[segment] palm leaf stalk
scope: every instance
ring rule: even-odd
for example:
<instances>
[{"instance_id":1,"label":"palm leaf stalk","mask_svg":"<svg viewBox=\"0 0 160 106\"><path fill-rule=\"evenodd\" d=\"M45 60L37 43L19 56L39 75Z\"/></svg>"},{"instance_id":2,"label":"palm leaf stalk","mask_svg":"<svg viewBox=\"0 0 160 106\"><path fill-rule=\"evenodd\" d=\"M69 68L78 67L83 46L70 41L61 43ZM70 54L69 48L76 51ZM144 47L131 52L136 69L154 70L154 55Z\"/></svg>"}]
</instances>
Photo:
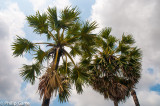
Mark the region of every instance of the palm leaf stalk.
<instances>
[{"instance_id":1,"label":"palm leaf stalk","mask_svg":"<svg viewBox=\"0 0 160 106\"><path fill-rule=\"evenodd\" d=\"M73 57L77 55L81 56L85 54L87 58L94 52L93 48L95 44L95 34L92 34L92 32L97 26L96 22L91 22L87 21L85 22L81 22L79 17L80 13L76 6L75 8L67 7L62 10L58 16L56 7L52 8L48 8L46 13L40 13L39 11L34 15L27 16L27 20L29 24L29 26L33 28L35 33L42 35L46 35L48 41L44 42L39 42L33 43L25 38L22 38L18 36L12 46L13 52L14 57L22 56L26 53L34 54L33 57L37 62L32 65L25 65L21 68L20 74L25 80L31 82L33 85L36 77L40 79L38 90L41 98L43 98L42 106L49 106L50 98L54 95L58 94L59 100L62 103L68 101L70 94L71 85L75 85L78 93L82 93L82 87L86 82L88 75L85 70L82 69L80 65L77 65L74 61ZM45 51L41 49L40 45L46 45L49 49ZM44 66L44 62L51 61L48 66ZM59 64L63 57L67 57L65 59L63 58L62 64ZM68 49L66 48L70 48L70 52ZM69 62L68 59L66 59L69 58Z\"/></svg>"}]
</instances>

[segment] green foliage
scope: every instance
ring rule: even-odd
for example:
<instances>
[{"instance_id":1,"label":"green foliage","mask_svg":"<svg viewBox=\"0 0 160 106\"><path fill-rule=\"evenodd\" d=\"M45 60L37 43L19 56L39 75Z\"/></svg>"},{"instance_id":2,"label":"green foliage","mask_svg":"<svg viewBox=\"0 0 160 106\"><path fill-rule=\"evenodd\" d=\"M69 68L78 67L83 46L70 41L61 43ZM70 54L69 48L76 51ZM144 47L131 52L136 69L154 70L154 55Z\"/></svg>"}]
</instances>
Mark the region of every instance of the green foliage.
<instances>
[{"instance_id":1,"label":"green foliage","mask_svg":"<svg viewBox=\"0 0 160 106\"><path fill-rule=\"evenodd\" d=\"M73 70L73 73L71 74L71 78L73 82L75 85L77 92L78 93L82 93L83 91L82 86L87 83L89 77L89 73L88 75L87 70L81 67L75 66Z\"/></svg>"},{"instance_id":2,"label":"green foliage","mask_svg":"<svg viewBox=\"0 0 160 106\"><path fill-rule=\"evenodd\" d=\"M33 15L27 16L27 17L28 22L31 28L32 26L34 28L34 32L39 33L37 34L41 34L46 33L44 34L48 33L48 27L47 18L47 14L43 13L44 14L40 14L39 10L36 14L37 15Z\"/></svg>"},{"instance_id":3,"label":"green foliage","mask_svg":"<svg viewBox=\"0 0 160 106\"><path fill-rule=\"evenodd\" d=\"M38 64L27 65L23 65L23 66L20 71L20 77L21 75L24 79L25 80L31 82L31 84L34 84L36 76L37 74L38 76L41 72L40 73L41 68L40 64L36 63Z\"/></svg>"},{"instance_id":4,"label":"green foliage","mask_svg":"<svg viewBox=\"0 0 160 106\"><path fill-rule=\"evenodd\" d=\"M54 30L58 29L59 25L59 22L57 18L58 18L57 15L57 11L56 7L52 8L48 8L48 17L50 29L51 27L53 31Z\"/></svg>"},{"instance_id":5,"label":"green foliage","mask_svg":"<svg viewBox=\"0 0 160 106\"><path fill-rule=\"evenodd\" d=\"M71 69L71 68L73 64L70 62L63 61L62 65L60 65L58 70L60 71L60 74L64 75L68 74L66 75L70 75L72 70Z\"/></svg>"},{"instance_id":6,"label":"green foliage","mask_svg":"<svg viewBox=\"0 0 160 106\"><path fill-rule=\"evenodd\" d=\"M101 29L103 30L100 32L100 36L105 39L107 40L110 34L112 29L110 27L108 28Z\"/></svg>"},{"instance_id":7,"label":"green foliage","mask_svg":"<svg viewBox=\"0 0 160 106\"><path fill-rule=\"evenodd\" d=\"M18 37L12 45L14 52L12 53L16 56L24 55L22 54L28 52L32 51L33 55L33 59L36 59L36 64L28 65L23 65L22 70L21 68L20 74L25 80L30 81L33 85L36 77L40 79L38 90L40 94L40 97L46 98L50 98L53 94L59 93L59 101L63 103L67 101L70 95L70 87L74 84L78 93L82 93L83 89L83 85L87 82L89 75L87 72L86 68L79 67L75 68L75 63L73 57L78 56L82 57L87 59L92 57L90 56L95 53L96 49L95 48L95 43L96 35L92 31L97 28L96 22L91 22L87 21L82 23L79 18L80 12L77 7L73 8L69 7L64 8L58 16L56 7L53 8L48 8L46 13L40 13L39 11L34 15L27 16L27 20L29 24L29 26L33 28L35 33L40 34L46 35L47 39L51 41L50 43L46 42L40 42L32 43L26 39ZM41 69L41 65L46 62L47 60L48 65L43 68L45 72L41 75L40 71ZM39 45L45 45L49 47L49 49L45 51L42 50ZM79 65L89 64L89 61L85 60ZM62 57L66 58L59 66L60 61ZM69 53L66 49L68 46L71 50ZM67 58L70 60L68 62Z\"/></svg>"},{"instance_id":8,"label":"green foliage","mask_svg":"<svg viewBox=\"0 0 160 106\"><path fill-rule=\"evenodd\" d=\"M36 58L37 62L41 63L47 59L48 59L48 52L43 52L45 51L41 50L40 46L36 53L35 56L36 54L35 60Z\"/></svg>"},{"instance_id":9,"label":"green foliage","mask_svg":"<svg viewBox=\"0 0 160 106\"><path fill-rule=\"evenodd\" d=\"M63 28L67 28L73 25L75 21L77 21L79 18L80 13L78 9L75 7L76 8L66 7L65 9L61 11L61 16L60 14L61 22L62 24L63 22L62 26Z\"/></svg>"},{"instance_id":10,"label":"green foliage","mask_svg":"<svg viewBox=\"0 0 160 106\"><path fill-rule=\"evenodd\" d=\"M72 27L71 25L67 32L66 38L68 39L74 36L78 36L80 34L80 30L81 24L78 22L76 22Z\"/></svg>"},{"instance_id":11,"label":"green foliage","mask_svg":"<svg viewBox=\"0 0 160 106\"><path fill-rule=\"evenodd\" d=\"M59 101L62 103L68 101L70 94L70 90L72 85L76 86L77 93L83 93L83 86L89 82L94 89L98 91L106 97L110 97L113 101L115 97L119 97L118 101L119 100L123 99L127 95L126 90L121 88L125 83L128 88L133 88L139 80L140 76L141 64L141 51L136 47L132 47L135 42L132 36L130 35L125 36L125 35L122 36L122 40L118 40L115 36L111 35L111 28L105 28L100 32L98 36L92 32L97 28L97 24L95 21L91 22L88 21L84 22L80 21L79 17L80 13L77 7L73 8L69 7L64 8L58 16L56 7L52 8L48 8L46 13L40 13L39 11L34 15L27 16L27 20L29 24L29 26L33 28L35 33L46 35L47 39L51 41L50 43L46 42L41 42L33 43L24 38L18 36L12 46L14 56L20 56L31 51L32 51L34 55L33 59L35 59L37 63L30 65L24 65L21 69L20 74L25 80L30 81L33 85L36 77L40 77L40 81L38 89L41 97L50 99L53 93L59 94ZM41 76L42 64L47 61L49 66L44 67L45 71ZM77 54L80 58L80 62L76 65L73 57L77 56ZM45 45L50 48L45 51L42 50L39 45ZM118 91L118 96L116 95L115 91ZM62 59L63 59L62 64L59 64ZM68 47L71 51L66 50ZM66 60L70 58L70 61ZM121 95L123 98L120 98ZM65 57L65 59L62 58Z\"/></svg>"},{"instance_id":12,"label":"green foliage","mask_svg":"<svg viewBox=\"0 0 160 106\"><path fill-rule=\"evenodd\" d=\"M134 44L135 42L135 41L131 35L126 35L128 36L122 35L122 39L121 43L126 44Z\"/></svg>"},{"instance_id":13,"label":"green foliage","mask_svg":"<svg viewBox=\"0 0 160 106\"><path fill-rule=\"evenodd\" d=\"M77 55L82 55L82 52L78 44L73 45L75 46L70 46L71 49L70 54L74 57Z\"/></svg>"},{"instance_id":14,"label":"green foliage","mask_svg":"<svg viewBox=\"0 0 160 106\"><path fill-rule=\"evenodd\" d=\"M93 54L93 57L90 63L90 65L86 64L86 66L91 74L90 79L90 84L93 88L95 90L102 94L106 99L110 99L114 101L119 101L117 102L124 101L129 95L129 93L130 89L134 88L136 83L138 83L139 80L141 75L141 60L142 56L141 52L139 48L132 46L136 42L135 41L131 35L130 35L125 36L124 33L121 40L119 40L115 37L112 35L110 35L111 31L111 28L104 28L100 33L96 40L97 50L96 54ZM85 66L84 64L83 67Z\"/></svg>"},{"instance_id":15,"label":"green foliage","mask_svg":"<svg viewBox=\"0 0 160 106\"><path fill-rule=\"evenodd\" d=\"M34 50L35 46L35 45L26 39L24 38L20 38L22 37L17 36L17 38L13 44L12 46L13 54L13 55L17 57L17 56L21 56L24 54L22 53L30 52L30 50Z\"/></svg>"},{"instance_id":16,"label":"green foliage","mask_svg":"<svg viewBox=\"0 0 160 106\"><path fill-rule=\"evenodd\" d=\"M60 102L61 103L67 102L69 98L71 91L70 92L71 88L71 87L68 83L64 83L62 86L63 90L63 92L59 94L59 98L58 99Z\"/></svg>"}]
</instances>

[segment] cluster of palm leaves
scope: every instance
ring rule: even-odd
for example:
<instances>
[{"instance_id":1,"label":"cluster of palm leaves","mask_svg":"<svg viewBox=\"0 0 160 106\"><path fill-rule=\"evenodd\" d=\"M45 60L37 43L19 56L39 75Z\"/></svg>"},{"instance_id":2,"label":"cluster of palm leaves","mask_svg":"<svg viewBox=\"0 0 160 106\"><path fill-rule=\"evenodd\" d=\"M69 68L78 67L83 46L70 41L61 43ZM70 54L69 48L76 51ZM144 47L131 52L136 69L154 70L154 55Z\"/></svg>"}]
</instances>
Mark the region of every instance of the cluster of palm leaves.
<instances>
[{"instance_id":1,"label":"cluster of palm leaves","mask_svg":"<svg viewBox=\"0 0 160 106\"><path fill-rule=\"evenodd\" d=\"M20 71L20 75L26 80L34 84L36 78L40 80L38 89L40 96L43 100L42 106L49 106L50 98L54 95L58 94L59 100L61 102L67 102L71 92L71 88L74 84L78 94L83 92L83 87L85 84L89 84L97 91L104 95L105 98L109 98L117 103L123 100L128 96L130 91L134 88L140 77L141 59L141 54L139 49L133 46L134 42L135 42L131 35L126 36L122 35L122 40L115 39L117 38L111 35L110 36L111 28L107 28L103 29L99 35L91 33L96 29L97 25L95 21L93 22L85 21L87 22L82 22L79 17L80 13L76 6L75 8L67 7L60 11L60 15L57 14L57 10L54 6L54 8L48 8L46 13L42 13L38 12L34 15L27 16L27 20L29 24L29 26L33 28L35 33L47 37L47 42L38 42L34 43L24 38L17 36L12 46L14 56L22 56L26 53L34 54L32 59L36 60L34 64L30 65L23 65ZM74 57L79 56L80 62L76 64L73 58ZM46 45L48 50L44 51L42 50L40 45ZM47 61L48 65L44 66Z\"/></svg>"},{"instance_id":2,"label":"cluster of palm leaves","mask_svg":"<svg viewBox=\"0 0 160 106\"><path fill-rule=\"evenodd\" d=\"M115 39L117 38L111 35L110 36L111 28L106 28L102 30L98 36L97 41L96 41L99 46L98 51L94 56L88 68L89 68L91 74L90 79L91 79L90 83L93 88L94 89L102 94L106 99L108 98L114 101L115 106L118 106L119 101L125 101L128 96L129 96L131 91L134 92L135 84L139 81L141 73L141 53L140 49L139 49L133 45L135 42L131 35L126 35L128 36L123 35L121 40ZM136 106L139 106L139 102L135 101L137 103ZM133 95L134 97L137 95Z\"/></svg>"}]
</instances>

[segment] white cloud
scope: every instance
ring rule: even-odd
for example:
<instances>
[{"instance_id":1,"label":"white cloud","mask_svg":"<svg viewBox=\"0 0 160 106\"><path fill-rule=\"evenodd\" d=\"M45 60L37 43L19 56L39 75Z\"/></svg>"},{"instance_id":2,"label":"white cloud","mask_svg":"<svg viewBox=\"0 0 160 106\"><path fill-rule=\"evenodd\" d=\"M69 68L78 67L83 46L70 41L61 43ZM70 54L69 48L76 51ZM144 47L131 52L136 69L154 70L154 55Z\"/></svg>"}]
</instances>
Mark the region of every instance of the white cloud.
<instances>
[{"instance_id":1,"label":"white cloud","mask_svg":"<svg viewBox=\"0 0 160 106\"><path fill-rule=\"evenodd\" d=\"M71 6L70 0L54 0L53 5L52 3L51 7L52 5L57 7L58 9L62 9L67 6Z\"/></svg>"},{"instance_id":2,"label":"white cloud","mask_svg":"<svg viewBox=\"0 0 160 106\"><path fill-rule=\"evenodd\" d=\"M21 89L20 91L22 80L19 75L18 68L20 68L21 64L25 63L28 61L24 58L14 58L12 55L11 46L14 36L17 35L24 36L24 33L22 29L24 24L25 15L21 12L16 3L10 3L6 9L1 9L0 12L0 43L1 47L0 52L0 90L0 99L11 100L21 100Z\"/></svg>"},{"instance_id":3,"label":"white cloud","mask_svg":"<svg viewBox=\"0 0 160 106\"><path fill-rule=\"evenodd\" d=\"M96 0L94 5L92 7L92 14L90 18L97 21L99 25L99 30L98 28L97 32L101 29L105 27L112 27L112 35L114 35L120 38L123 33L123 32L127 34L132 34L136 41L136 45L141 48L142 52L143 52L142 69L142 77L136 89L139 100L141 105L144 106L159 106L160 104L158 100L159 98L160 100L160 95L156 92L150 91L150 87L160 83L160 60L159 62L160 55L160 46L159 48L160 42L159 43L160 35L159 37L160 33L159 27L160 21L160 9L159 4L160 6L160 1L158 0L125 0ZM103 98L98 96L99 95L94 95L95 93L96 92L91 89L90 88L89 93L87 93L88 89L88 87L84 93L85 94L79 95L75 95L69 100L76 106L92 104L92 106L96 106L100 105L102 106L107 105L111 105L107 100L103 100ZM134 106L134 102L131 96L124 104L120 104L120 106ZM152 74L148 72L148 68L152 68L153 69L153 73ZM100 100L98 99L101 98ZM98 103L103 103L101 104Z\"/></svg>"},{"instance_id":4,"label":"white cloud","mask_svg":"<svg viewBox=\"0 0 160 106\"><path fill-rule=\"evenodd\" d=\"M45 7L47 0L28 0L32 3L34 11L36 11L43 8L44 5Z\"/></svg>"},{"instance_id":5,"label":"white cloud","mask_svg":"<svg viewBox=\"0 0 160 106\"><path fill-rule=\"evenodd\" d=\"M40 98L38 91L38 80L36 80L34 85L31 85L31 83L27 83L27 84L24 90L23 89L24 96L25 94L25 99L28 100L28 99L32 101L32 102L41 103Z\"/></svg>"},{"instance_id":6,"label":"white cloud","mask_svg":"<svg viewBox=\"0 0 160 106\"><path fill-rule=\"evenodd\" d=\"M47 11L45 10L49 7L47 6L51 7L55 6L59 9L62 9L67 6L71 6L70 0L28 0L32 3L34 11L39 11L37 10L43 11Z\"/></svg>"},{"instance_id":7,"label":"white cloud","mask_svg":"<svg viewBox=\"0 0 160 106\"><path fill-rule=\"evenodd\" d=\"M104 99L102 95L101 96L98 92L92 91L94 90L90 87L86 87L84 90L83 94L77 95L77 93L75 89L74 88L71 94L71 98L70 96L69 102L72 104L74 104L74 106L105 106L109 105L110 106L114 104L110 101L106 100L104 100Z\"/></svg>"}]
</instances>

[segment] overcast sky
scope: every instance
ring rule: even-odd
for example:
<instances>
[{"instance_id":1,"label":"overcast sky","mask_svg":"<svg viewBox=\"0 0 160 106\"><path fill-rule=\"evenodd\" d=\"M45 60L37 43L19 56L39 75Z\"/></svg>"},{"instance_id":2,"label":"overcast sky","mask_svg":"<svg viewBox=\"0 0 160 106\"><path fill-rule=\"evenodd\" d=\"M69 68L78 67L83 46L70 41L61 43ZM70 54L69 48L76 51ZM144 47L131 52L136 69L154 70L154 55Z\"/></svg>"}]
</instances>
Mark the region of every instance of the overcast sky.
<instances>
[{"instance_id":1,"label":"overcast sky","mask_svg":"<svg viewBox=\"0 0 160 106\"><path fill-rule=\"evenodd\" d=\"M0 58L0 100L17 101L28 101L34 106L40 106L41 102L39 99L39 96L37 92L38 80L33 87L30 83L25 83L19 75L18 69L24 64L31 64L32 62L29 56L23 57L14 58L12 55L11 45L16 35L27 38L34 41L44 41L36 36L33 37L34 34L32 28L29 28L26 19L26 15L34 14L38 9L41 12L45 11L49 6L51 7L55 6L59 9L62 9L66 6L78 6L81 12L81 20L94 20L98 22L98 28L96 32L105 27L112 27L112 35L119 37L124 33L127 34L132 34L136 41L136 45L141 49L143 53L142 68L142 77L140 81L137 85L137 93L141 106L160 106L160 42L160 0L0 0ZM94 91L89 87L85 87L83 95L77 95L75 90L73 89L71 96L68 103L62 104L59 103L56 97L53 97L51 103L52 105L61 106L109 106L113 105L112 101L104 100L103 96L98 93ZM121 103L120 106L134 106L133 99L129 97L125 103Z\"/></svg>"}]
</instances>

